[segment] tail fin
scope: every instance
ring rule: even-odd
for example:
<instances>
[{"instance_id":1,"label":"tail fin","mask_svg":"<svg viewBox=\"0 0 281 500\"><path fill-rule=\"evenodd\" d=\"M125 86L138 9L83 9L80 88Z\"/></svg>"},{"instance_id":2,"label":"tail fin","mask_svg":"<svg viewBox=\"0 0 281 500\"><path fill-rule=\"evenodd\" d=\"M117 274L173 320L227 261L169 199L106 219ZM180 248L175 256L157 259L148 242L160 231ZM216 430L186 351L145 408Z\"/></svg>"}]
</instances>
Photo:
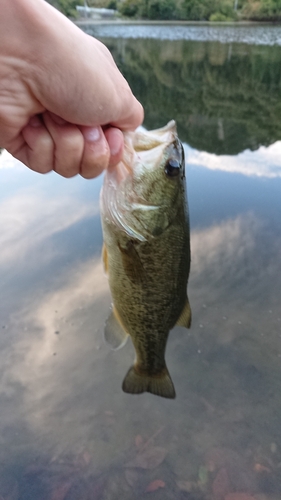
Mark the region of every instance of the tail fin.
<instances>
[{"instance_id":1,"label":"tail fin","mask_svg":"<svg viewBox=\"0 0 281 500\"><path fill-rule=\"evenodd\" d=\"M123 391L127 393L135 394L139 394L145 392L149 392L156 395L167 398L174 399L176 395L173 383L166 367L164 369L159 375L152 376L144 373L142 374L137 372L134 366L132 366L125 377L122 386Z\"/></svg>"}]
</instances>

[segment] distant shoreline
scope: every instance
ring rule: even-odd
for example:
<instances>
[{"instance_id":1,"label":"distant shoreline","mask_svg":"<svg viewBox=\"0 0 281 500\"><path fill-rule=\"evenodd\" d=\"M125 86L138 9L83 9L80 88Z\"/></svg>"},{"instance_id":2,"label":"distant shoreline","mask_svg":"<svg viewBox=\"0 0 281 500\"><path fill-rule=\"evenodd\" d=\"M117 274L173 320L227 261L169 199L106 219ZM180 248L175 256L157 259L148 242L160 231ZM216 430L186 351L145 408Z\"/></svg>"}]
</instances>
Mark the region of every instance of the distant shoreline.
<instances>
[{"instance_id":1,"label":"distant shoreline","mask_svg":"<svg viewBox=\"0 0 281 500\"><path fill-rule=\"evenodd\" d=\"M280 26L280 23L275 22L263 21L233 21L222 22L200 21L187 21L173 20L169 21L157 20L138 20L116 19L96 19L84 18L86 19L72 20L77 26L92 25L152 25L183 26L222 26L246 26L273 25Z\"/></svg>"}]
</instances>

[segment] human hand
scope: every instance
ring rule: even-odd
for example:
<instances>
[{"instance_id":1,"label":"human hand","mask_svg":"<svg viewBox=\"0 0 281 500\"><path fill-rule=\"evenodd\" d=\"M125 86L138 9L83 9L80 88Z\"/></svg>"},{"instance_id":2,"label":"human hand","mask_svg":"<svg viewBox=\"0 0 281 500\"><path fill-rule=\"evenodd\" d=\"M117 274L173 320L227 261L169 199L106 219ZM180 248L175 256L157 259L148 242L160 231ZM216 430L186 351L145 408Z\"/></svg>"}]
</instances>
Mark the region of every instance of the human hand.
<instances>
[{"instance_id":1,"label":"human hand","mask_svg":"<svg viewBox=\"0 0 281 500\"><path fill-rule=\"evenodd\" d=\"M121 130L134 130L143 120L143 111L141 105L134 97L126 81L117 68L109 51L97 40L85 34L66 18L43 0L1 0L4 4L0 20L0 146L5 147L10 153L36 172L44 173L54 170L67 178L79 173L86 178L96 177L107 166L116 164L121 160L123 149L123 135Z\"/></svg>"}]
</instances>

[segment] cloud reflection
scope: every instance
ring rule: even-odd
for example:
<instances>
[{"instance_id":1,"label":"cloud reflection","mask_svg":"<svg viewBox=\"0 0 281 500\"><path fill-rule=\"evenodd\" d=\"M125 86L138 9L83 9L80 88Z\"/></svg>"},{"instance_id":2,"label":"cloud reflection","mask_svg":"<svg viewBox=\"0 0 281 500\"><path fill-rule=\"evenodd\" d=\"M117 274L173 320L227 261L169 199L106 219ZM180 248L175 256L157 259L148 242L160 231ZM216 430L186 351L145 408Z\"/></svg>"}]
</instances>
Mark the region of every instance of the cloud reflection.
<instances>
[{"instance_id":1,"label":"cloud reflection","mask_svg":"<svg viewBox=\"0 0 281 500\"><path fill-rule=\"evenodd\" d=\"M21 162L17 160L9 153L5 150L2 150L2 153L0 150L0 169L20 168L24 167L23 166Z\"/></svg>"},{"instance_id":2,"label":"cloud reflection","mask_svg":"<svg viewBox=\"0 0 281 500\"><path fill-rule=\"evenodd\" d=\"M280 269L280 236L270 227L266 221L259 218L253 213L249 212L204 229L193 231L191 237L191 275L189 285L191 303L193 314L193 333L201 322L204 328L200 332L206 349L206 342L221 343L241 342L241 351L247 352L246 356L251 356L263 367L271 357L271 363L279 366L280 361L276 353L280 352L280 338L278 333L281 319L276 297L281 286ZM208 331L211 341L203 334ZM269 337L264 337L266 331L271 333Z\"/></svg>"},{"instance_id":3,"label":"cloud reflection","mask_svg":"<svg viewBox=\"0 0 281 500\"><path fill-rule=\"evenodd\" d=\"M53 235L61 233L76 222L98 211L97 200L87 202L67 194L32 190L28 189L1 201L0 209L1 239L0 265L17 266L16 286L12 283L12 294L17 293L18 280L25 267L20 260L22 255L36 255L29 266L41 265L46 269L46 257L50 260L55 271L47 287L44 281L24 281L24 292L16 302L11 301L12 312L7 321L0 358L2 368L0 410L1 429L4 441L3 450L11 447L11 439L4 433L6 425L18 432L19 420L24 423L34 438L32 443L36 449L51 450L51 454L78 448L86 443L93 451L93 467L100 467L103 460L111 460L113 455L131 444L136 424L143 429L143 410L146 406L156 423L161 407L168 411L164 417L173 422L185 415L183 410L189 395L193 379L195 388L199 380L205 377L210 363L209 358L223 344L234 346L245 365L255 356L255 363L262 367L270 358L271 366L280 362L278 355L279 332L273 323L274 311L269 320L266 314L266 301L274 303L280 289L279 256L280 240L274 248L271 240L265 235L263 222L253 213L244 213L206 228L193 230L191 235L192 261L189 291L193 314L193 324L189 334L172 334L169 339L169 368L177 377L178 400L174 406L165 406L165 401L151 400L149 395L138 400L122 394L121 383L133 355L130 344L115 355L105 345L103 339L103 327L110 303L109 289L99 256L78 260L70 251L64 259L69 259L69 265L62 268L55 248L48 252L48 245ZM223 364L224 350L216 362L224 387L233 381L233 364L226 370ZM111 435L103 427L105 413L109 409L117 417ZM214 383L210 403L221 401L220 386ZM220 419L210 432L220 430ZM270 340L260 335L270 331ZM205 364L201 370L198 360L202 358ZM77 232L73 231L72 242L76 240ZM42 248L49 257L41 255ZM9 275L7 288L12 281Z\"/></svg>"},{"instance_id":4,"label":"cloud reflection","mask_svg":"<svg viewBox=\"0 0 281 500\"><path fill-rule=\"evenodd\" d=\"M46 292L37 299L32 298L12 317L9 327L10 332L23 332L11 347L9 358L17 360L6 368L5 377L2 381L2 393L8 393L13 386L18 387L22 396L20 400L18 393L14 395L16 407L20 403L19 411L31 431L45 439L49 447L56 447L56 452L60 453L63 446L76 446L79 433L75 435L76 421L78 417L79 425L86 420L89 434L92 427L92 420L99 403L93 407L93 397L100 401L99 392L103 393L104 381L106 377L105 358L109 350L105 348L103 337L103 326L109 310L110 299L107 279L104 274L101 258L89 260L67 272L67 276L61 276L61 285L54 291ZM76 401L84 394L82 407ZM69 425L65 427L65 418ZM88 392L92 397L85 396ZM71 413L67 412L71 407Z\"/></svg>"},{"instance_id":5,"label":"cloud reflection","mask_svg":"<svg viewBox=\"0 0 281 500\"><path fill-rule=\"evenodd\" d=\"M204 167L211 170L218 170L233 173L239 173L248 176L252 176L272 178L281 177L281 141L278 141L267 147L261 146L258 150L254 151L247 150L235 156L223 155L220 156L206 152L193 149L187 145L185 145L186 155L188 164Z\"/></svg>"},{"instance_id":6,"label":"cloud reflection","mask_svg":"<svg viewBox=\"0 0 281 500\"><path fill-rule=\"evenodd\" d=\"M110 301L108 284L99 257L77 264L60 275L54 291L49 290L34 299L32 291L27 289L25 303L13 316L10 326L10 332L21 332L10 347L10 359L15 360L7 366L2 384L2 391L7 393L10 387L18 387L22 395L14 394L14 406L19 408L11 414L20 414L36 437L54 452L59 453L64 449L77 448L81 440L99 451L95 459L98 467L103 456L111 459L108 442L104 441L101 430L104 410L113 410L124 417L116 420L116 431L110 442L110 452L116 447L115 438L129 436L137 417L135 412L141 400L131 399L129 405L125 406L121 388L122 377L132 354L124 349L115 355L105 347L102 332ZM248 349L249 339L264 356L265 351L276 347L272 336L270 345L263 345L259 334L265 326L261 322L259 328L243 328L249 322L248 311L249 304L244 304L245 296L250 300L258 285L260 275L255 269L262 264L258 257L257 265L254 258L259 235L263 228L262 223L254 214L248 213L201 230L194 230L191 235L192 249L192 268L189 289L194 318L190 334L204 357L218 347L218 343L233 342L239 336L243 337L244 351ZM170 371L179 374L177 386L180 395L184 393L187 380L192 379L192 353L188 365L185 356L169 358ZM169 339L169 351L181 341L180 353L190 345L188 338L174 334ZM275 269L266 269L262 287L275 276L280 281ZM259 316L258 303L252 302L252 318ZM174 418L179 406L169 409ZM262 257L265 250L261 248L260 253ZM199 357L196 349L194 356ZM204 326L200 330L199 322Z\"/></svg>"},{"instance_id":7,"label":"cloud reflection","mask_svg":"<svg viewBox=\"0 0 281 500\"><path fill-rule=\"evenodd\" d=\"M264 177L271 178L281 177L281 141L278 141L267 147L261 146L255 151L246 150L236 156L226 155L217 155L203 151L199 151L190 147L188 144L184 144L187 162L188 164L203 167L212 170L218 170L233 173L239 173L248 176ZM11 168L22 168L22 163L11 156L5 149L0 156L0 169ZM145 130L141 126L140 130Z\"/></svg>"},{"instance_id":8,"label":"cloud reflection","mask_svg":"<svg viewBox=\"0 0 281 500\"><path fill-rule=\"evenodd\" d=\"M54 195L50 192L43 192L39 189L35 194L33 190L25 189L24 193L18 193L0 201L0 224L1 230L0 253L0 266L12 265L14 262L19 261L34 249L41 243L48 240L51 236L68 228L87 217L97 215L99 212L98 200L95 203L85 202L68 194ZM40 257L42 261L47 257L44 252Z\"/></svg>"},{"instance_id":9,"label":"cloud reflection","mask_svg":"<svg viewBox=\"0 0 281 500\"><path fill-rule=\"evenodd\" d=\"M235 219L230 219L202 230L192 230L191 239L192 267L192 273L198 276L206 271L214 273L217 281L220 277L224 277L227 269L229 277L230 268L235 268L235 272L238 272L238 263L245 255L253 252L256 243L255 238L262 225L259 219L252 213L237 216Z\"/></svg>"},{"instance_id":10,"label":"cloud reflection","mask_svg":"<svg viewBox=\"0 0 281 500\"><path fill-rule=\"evenodd\" d=\"M29 331L37 332L26 354L24 364L28 370L19 369L18 374L19 378L27 384L38 385L38 376L43 364L50 362L50 356L59 351L60 357L69 363L69 355L76 355L81 348L81 343L88 327L85 322L87 314L94 319L90 326L92 339L94 334L103 324L109 306L109 292L108 285L100 258L85 262L76 267L72 272L68 272L67 280L63 279L64 284L54 291L48 292L31 307L27 307L13 318L15 322L24 324ZM96 309L97 302L104 302L104 297L108 297L103 308ZM100 339L96 338L92 344L92 348L100 345ZM63 342L63 350L61 346Z\"/></svg>"}]
</instances>

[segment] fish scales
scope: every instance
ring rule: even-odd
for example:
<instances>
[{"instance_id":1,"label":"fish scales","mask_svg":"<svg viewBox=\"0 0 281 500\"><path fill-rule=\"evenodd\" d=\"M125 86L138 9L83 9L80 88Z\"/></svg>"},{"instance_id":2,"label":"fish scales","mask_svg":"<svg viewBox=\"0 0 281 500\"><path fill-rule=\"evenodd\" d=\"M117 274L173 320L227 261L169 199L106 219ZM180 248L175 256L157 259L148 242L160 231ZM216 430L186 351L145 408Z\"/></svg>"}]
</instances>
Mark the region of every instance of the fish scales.
<instances>
[{"instance_id":1,"label":"fish scales","mask_svg":"<svg viewBox=\"0 0 281 500\"><path fill-rule=\"evenodd\" d=\"M134 283L128 275L122 264L122 253L119 254L119 259L112 263L109 269L109 280L114 304L119 314L126 331L134 331L138 340L134 343L136 350L140 353L139 357L142 361L142 367L149 372L164 368L164 354L166 342L166 331L171 329L175 324L184 306L186 289L184 262L182 266L174 265L178 260L185 243L182 237L182 228L173 227L172 231L179 234L170 235L171 230L166 232L153 243L153 249L150 241L140 243L135 246L140 260L143 264L143 274L141 283ZM168 237L170 243L179 240L175 246L181 251L167 254L165 241ZM155 352L155 362L151 363L149 353ZM160 348L161 356L156 356ZM154 254L152 259L151 254L152 250ZM180 288L182 293L177 294Z\"/></svg>"},{"instance_id":2,"label":"fish scales","mask_svg":"<svg viewBox=\"0 0 281 500\"><path fill-rule=\"evenodd\" d=\"M132 393L149 392L165 397L171 398L175 397L175 391L165 363L165 350L169 332L177 322L183 326L190 327L191 315L187 294L187 285L190 263L189 225L186 196L184 155L182 147L176 136L175 122L170 122L167 126L155 131L145 132L137 137L132 133L125 135L125 148L131 149L129 156L134 161L130 167L121 162L114 171L109 171L106 176L101 197L101 207L104 242L103 256L113 301L113 309L105 328L106 339L116 348L122 345L130 334L136 352L136 360L123 381L123 391Z\"/></svg>"}]
</instances>

